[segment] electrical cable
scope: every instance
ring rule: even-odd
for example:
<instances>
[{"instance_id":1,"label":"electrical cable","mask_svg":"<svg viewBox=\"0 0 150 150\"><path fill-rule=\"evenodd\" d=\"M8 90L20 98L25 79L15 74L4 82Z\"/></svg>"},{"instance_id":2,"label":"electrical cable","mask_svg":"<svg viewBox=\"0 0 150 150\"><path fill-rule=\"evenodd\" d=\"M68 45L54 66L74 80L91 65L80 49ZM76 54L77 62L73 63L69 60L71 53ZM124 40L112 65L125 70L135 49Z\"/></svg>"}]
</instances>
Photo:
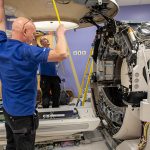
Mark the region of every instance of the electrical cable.
<instances>
[{"instance_id":1,"label":"electrical cable","mask_svg":"<svg viewBox=\"0 0 150 150\"><path fill-rule=\"evenodd\" d=\"M143 150L145 147L147 143L148 131L150 124L149 122L147 122L144 124L144 128L143 137L141 139L139 144L138 145L138 150Z\"/></svg>"}]
</instances>

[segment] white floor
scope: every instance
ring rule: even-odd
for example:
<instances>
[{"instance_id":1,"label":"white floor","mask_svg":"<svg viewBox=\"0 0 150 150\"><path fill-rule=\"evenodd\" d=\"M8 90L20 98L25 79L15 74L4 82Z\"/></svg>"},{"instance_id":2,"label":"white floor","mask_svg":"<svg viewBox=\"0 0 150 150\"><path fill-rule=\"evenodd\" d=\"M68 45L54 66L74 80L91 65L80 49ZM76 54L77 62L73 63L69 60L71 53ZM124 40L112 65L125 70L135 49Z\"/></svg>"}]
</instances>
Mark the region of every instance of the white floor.
<instances>
[{"instance_id":1,"label":"white floor","mask_svg":"<svg viewBox=\"0 0 150 150\"><path fill-rule=\"evenodd\" d=\"M109 150L104 141L98 141L100 142L96 142L89 144L81 144L78 146L67 147L61 148L54 148L54 150Z\"/></svg>"}]
</instances>

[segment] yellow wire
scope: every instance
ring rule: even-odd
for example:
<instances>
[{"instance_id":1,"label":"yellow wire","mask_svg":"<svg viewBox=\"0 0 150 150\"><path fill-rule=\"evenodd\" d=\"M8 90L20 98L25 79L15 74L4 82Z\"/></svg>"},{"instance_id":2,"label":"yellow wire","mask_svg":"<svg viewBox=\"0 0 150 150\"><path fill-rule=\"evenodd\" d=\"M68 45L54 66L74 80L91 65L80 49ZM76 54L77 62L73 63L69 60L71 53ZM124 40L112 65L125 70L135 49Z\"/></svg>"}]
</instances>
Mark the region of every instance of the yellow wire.
<instances>
[{"instance_id":1,"label":"yellow wire","mask_svg":"<svg viewBox=\"0 0 150 150\"><path fill-rule=\"evenodd\" d=\"M143 150L145 148L147 141L148 135L148 131L150 124L148 121L146 124L145 122L144 129L144 134L142 138L141 139L140 143L138 145L138 150Z\"/></svg>"},{"instance_id":2,"label":"yellow wire","mask_svg":"<svg viewBox=\"0 0 150 150\"><path fill-rule=\"evenodd\" d=\"M57 19L59 23L60 25L61 23L60 17L59 13L55 0L52 0L53 5L56 13Z\"/></svg>"},{"instance_id":3,"label":"yellow wire","mask_svg":"<svg viewBox=\"0 0 150 150\"><path fill-rule=\"evenodd\" d=\"M76 85L78 93L80 88L80 83L77 75L73 61L71 55L70 50L68 44L67 45L68 48L67 49L69 53L69 57L70 63L72 70ZM61 23L60 17L59 13L55 0L52 0L52 1L54 8L57 18L57 19L60 25Z\"/></svg>"}]
</instances>

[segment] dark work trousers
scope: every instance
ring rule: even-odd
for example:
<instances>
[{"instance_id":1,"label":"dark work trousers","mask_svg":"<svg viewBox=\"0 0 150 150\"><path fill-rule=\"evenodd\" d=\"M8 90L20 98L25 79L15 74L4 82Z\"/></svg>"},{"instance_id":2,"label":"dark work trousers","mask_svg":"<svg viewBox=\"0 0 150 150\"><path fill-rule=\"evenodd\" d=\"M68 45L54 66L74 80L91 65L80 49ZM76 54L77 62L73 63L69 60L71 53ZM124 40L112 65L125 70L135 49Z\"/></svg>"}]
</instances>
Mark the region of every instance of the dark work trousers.
<instances>
[{"instance_id":1,"label":"dark work trousers","mask_svg":"<svg viewBox=\"0 0 150 150\"><path fill-rule=\"evenodd\" d=\"M7 142L6 150L34 150L34 146L35 140L36 130L38 127L39 122L38 115L24 116L13 116L9 115L3 108L4 113L5 121L6 134Z\"/></svg>"},{"instance_id":2,"label":"dark work trousers","mask_svg":"<svg viewBox=\"0 0 150 150\"><path fill-rule=\"evenodd\" d=\"M54 108L59 107L60 91L61 91L60 86L61 81L59 77L60 76L51 76L41 75L40 83L40 87L42 92L42 104L43 108L48 108L50 104L50 101L52 101L52 107Z\"/></svg>"}]
</instances>

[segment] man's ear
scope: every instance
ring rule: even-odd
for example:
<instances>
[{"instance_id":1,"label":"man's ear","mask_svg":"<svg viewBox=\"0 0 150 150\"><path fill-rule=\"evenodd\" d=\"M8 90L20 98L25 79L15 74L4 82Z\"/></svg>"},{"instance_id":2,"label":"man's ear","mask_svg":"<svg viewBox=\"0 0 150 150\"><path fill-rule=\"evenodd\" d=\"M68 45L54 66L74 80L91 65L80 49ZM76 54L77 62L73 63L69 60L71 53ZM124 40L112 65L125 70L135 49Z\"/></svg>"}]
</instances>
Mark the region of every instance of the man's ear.
<instances>
[{"instance_id":1,"label":"man's ear","mask_svg":"<svg viewBox=\"0 0 150 150\"><path fill-rule=\"evenodd\" d=\"M28 35L27 34L27 29L25 27L23 31L24 36Z\"/></svg>"}]
</instances>

